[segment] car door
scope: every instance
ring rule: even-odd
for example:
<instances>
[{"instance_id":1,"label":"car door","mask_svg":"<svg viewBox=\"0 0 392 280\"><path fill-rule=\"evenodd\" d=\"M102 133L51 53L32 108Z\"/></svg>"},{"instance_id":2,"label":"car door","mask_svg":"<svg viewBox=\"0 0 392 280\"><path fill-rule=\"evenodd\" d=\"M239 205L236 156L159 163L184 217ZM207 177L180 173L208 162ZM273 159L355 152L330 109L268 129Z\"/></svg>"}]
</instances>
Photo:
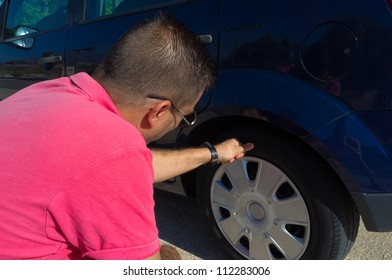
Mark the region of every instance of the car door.
<instances>
[{"instance_id":1,"label":"car door","mask_svg":"<svg viewBox=\"0 0 392 280\"><path fill-rule=\"evenodd\" d=\"M85 12L80 19L81 23L71 28L69 34L69 38L67 42L66 55L67 59L66 66L67 75L83 71L88 73L92 73L97 65L105 54L109 51L114 42L128 29L142 20L155 17L159 12L168 13L194 31L208 47L216 63L217 60L218 44L218 28L217 5L216 0L114 0L90 0L85 3ZM171 145L174 143L179 131L175 131L167 136L156 142L157 146ZM199 111L206 107L209 101L209 95L205 94L195 108Z\"/></svg>"},{"instance_id":2,"label":"car door","mask_svg":"<svg viewBox=\"0 0 392 280\"><path fill-rule=\"evenodd\" d=\"M81 23L75 26L70 29L69 38L67 42L67 60L66 67L67 75L83 71L88 73L92 73L102 58L110 49L116 40L129 28L142 20L155 17L159 13L169 13L175 18L181 21L195 32L208 47L216 62L218 46L218 29L217 6L216 0L131 0L89 0L86 4L85 12L80 19ZM209 95L205 95L196 107L200 109L208 104ZM173 137L166 137L159 142L172 143L179 131L169 134Z\"/></svg>"},{"instance_id":3,"label":"car door","mask_svg":"<svg viewBox=\"0 0 392 280\"><path fill-rule=\"evenodd\" d=\"M65 44L68 30L68 26L72 18L72 2L75 0L16 0L10 1L4 0L1 6L1 21L0 56L0 101L20 89L38 81L60 77L64 74L64 60Z\"/></svg>"},{"instance_id":4,"label":"car door","mask_svg":"<svg viewBox=\"0 0 392 280\"><path fill-rule=\"evenodd\" d=\"M91 73L105 54L122 34L131 27L142 20L155 17L159 12L172 14L177 19L181 21L199 35L203 35L202 38L208 44L212 54L216 56L218 39L218 34L217 7L216 0L142 0L90 0L85 2L86 9L80 19L81 23L72 27L69 34L69 39L67 43L67 75L82 71Z\"/></svg>"}]
</instances>

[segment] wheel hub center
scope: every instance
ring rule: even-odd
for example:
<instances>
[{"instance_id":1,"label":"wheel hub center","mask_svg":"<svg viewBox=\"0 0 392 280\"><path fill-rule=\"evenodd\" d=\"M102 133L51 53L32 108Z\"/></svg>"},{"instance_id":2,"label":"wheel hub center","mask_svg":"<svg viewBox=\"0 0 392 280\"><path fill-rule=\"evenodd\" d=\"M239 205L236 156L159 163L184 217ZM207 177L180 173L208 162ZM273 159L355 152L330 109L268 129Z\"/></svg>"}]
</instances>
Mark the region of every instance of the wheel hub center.
<instances>
[{"instance_id":1,"label":"wheel hub center","mask_svg":"<svg viewBox=\"0 0 392 280\"><path fill-rule=\"evenodd\" d=\"M265 211L262 205L261 205L257 202L250 202L248 205L247 210L247 214L250 219L255 223L261 223L264 221L265 215Z\"/></svg>"}]
</instances>

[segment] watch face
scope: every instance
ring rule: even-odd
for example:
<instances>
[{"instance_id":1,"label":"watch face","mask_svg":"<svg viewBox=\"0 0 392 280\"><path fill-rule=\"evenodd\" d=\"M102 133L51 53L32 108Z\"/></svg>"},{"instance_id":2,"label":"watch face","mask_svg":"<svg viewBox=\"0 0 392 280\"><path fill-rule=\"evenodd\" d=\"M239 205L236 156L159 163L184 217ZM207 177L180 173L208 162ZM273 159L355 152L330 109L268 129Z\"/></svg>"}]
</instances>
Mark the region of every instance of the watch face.
<instances>
[{"instance_id":1,"label":"watch face","mask_svg":"<svg viewBox=\"0 0 392 280\"><path fill-rule=\"evenodd\" d=\"M211 151L211 162L217 162L218 160L218 154L214 146Z\"/></svg>"}]
</instances>

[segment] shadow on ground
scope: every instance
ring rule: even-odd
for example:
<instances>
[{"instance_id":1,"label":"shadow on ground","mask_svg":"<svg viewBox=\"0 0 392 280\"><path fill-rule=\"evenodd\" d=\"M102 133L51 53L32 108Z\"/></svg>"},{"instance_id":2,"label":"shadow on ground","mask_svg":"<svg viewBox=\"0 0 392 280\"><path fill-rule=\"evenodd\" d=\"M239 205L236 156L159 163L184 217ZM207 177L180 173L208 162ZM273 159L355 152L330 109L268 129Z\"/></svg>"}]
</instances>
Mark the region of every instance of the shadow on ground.
<instances>
[{"instance_id":1,"label":"shadow on ground","mask_svg":"<svg viewBox=\"0 0 392 280\"><path fill-rule=\"evenodd\" d=\"M156 202L155 211L159 235L161 239L201 259L211 260L214 259L227 259L227 257L215 242L209 231L205 225L200 211L199 211L196 199L188 198L184 196L158 189L154 189L155 194L154 197Z\"/></svg>"}]
</instances>

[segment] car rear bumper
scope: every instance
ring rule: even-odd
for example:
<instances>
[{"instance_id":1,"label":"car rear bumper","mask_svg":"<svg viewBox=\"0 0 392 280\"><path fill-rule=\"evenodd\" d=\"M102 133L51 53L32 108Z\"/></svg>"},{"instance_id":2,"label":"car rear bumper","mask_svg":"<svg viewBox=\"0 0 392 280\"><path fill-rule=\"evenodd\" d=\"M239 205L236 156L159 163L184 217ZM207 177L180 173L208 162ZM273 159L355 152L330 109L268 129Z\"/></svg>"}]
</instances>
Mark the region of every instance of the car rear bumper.
<instances>
[{"instance_id":1,"label":"car rear bumper","mask_svg":"<svg viewBox=\"0 0 392 280\"><path fill-rule=\"evenodd\" d=\"M358 207L365 226L368 231L383 232L392 231L392 218L389 213L392 213L392 193L372 193L374 194L358 193L352 192L351 194L354 200Z\"/></svg>"}]
</instances>

